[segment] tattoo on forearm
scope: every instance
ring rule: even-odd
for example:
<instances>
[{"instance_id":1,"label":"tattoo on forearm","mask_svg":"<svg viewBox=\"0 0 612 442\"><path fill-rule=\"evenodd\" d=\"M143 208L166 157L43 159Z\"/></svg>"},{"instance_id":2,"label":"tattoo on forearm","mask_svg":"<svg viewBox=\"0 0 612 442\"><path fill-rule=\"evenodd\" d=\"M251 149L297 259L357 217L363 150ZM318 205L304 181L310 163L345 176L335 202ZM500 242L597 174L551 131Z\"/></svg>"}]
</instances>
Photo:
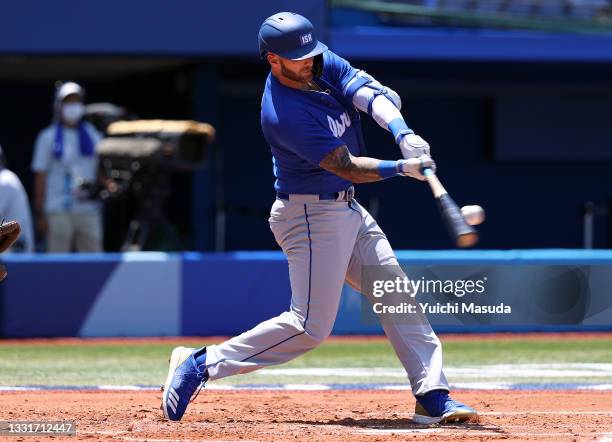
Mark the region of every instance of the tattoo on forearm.
<instances>
[{"instance_id":1,"label":"tattoo on forearm","mask_svg":"<svg viewBox=\"0 0 612 442\"><path fill-rule=\"evenodd\" d=\"M362 183L373 182L382 180L379 174L378 168L380 161L376 159L367 157L353 157L346 146L340 146L325 157L319 165L324 169L333 173L354 183Z\"/></svg>"}]
</instances>

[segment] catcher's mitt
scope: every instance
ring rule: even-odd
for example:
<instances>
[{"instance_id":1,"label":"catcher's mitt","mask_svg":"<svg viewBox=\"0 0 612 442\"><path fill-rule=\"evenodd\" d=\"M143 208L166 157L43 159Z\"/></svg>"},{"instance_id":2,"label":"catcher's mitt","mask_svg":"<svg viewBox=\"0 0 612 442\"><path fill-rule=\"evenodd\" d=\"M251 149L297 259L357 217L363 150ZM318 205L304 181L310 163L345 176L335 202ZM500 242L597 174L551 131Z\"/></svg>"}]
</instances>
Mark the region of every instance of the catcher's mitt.
<instances>
[{"instance_id":1,"label":"catcher's mitt","mask_svg":"<svg viewBox=\"0 0 612 442\"><path fill-rule=\"evenodd\" d=\"M21 230L18 221L8 221L10 222L0 224L0 253L2 253L8 249L18 238Z\"/></svg>"},{"instance_id":2,"label":"catcher's mitt","mask_svg":"<svg viewBox=\"0 0 612 442\"><path fill-rule=\"evenodd\" d=\"M9 221L8 223L0 222L0 253L5 251L16 241L19 236L21 230L18 221ZM0 263L0 282L7 276L7 272L5 267Z\"/></svg>"}]
</instances>

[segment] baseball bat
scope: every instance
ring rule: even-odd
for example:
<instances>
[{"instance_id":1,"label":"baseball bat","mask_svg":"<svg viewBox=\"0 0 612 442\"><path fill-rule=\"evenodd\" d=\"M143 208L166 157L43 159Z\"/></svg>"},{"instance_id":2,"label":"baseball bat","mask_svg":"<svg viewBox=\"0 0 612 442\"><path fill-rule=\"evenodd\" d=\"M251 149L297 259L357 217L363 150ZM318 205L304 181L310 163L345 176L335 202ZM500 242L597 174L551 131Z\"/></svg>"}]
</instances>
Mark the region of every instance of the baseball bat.
<instances>
[{"instance_id":1,"label":"baseball bat","mask_svg":"<svg viewBox=\"0 0 612 442\"><path fill-rule=\"evenodd\" d=\"M478 242L479 238L478 234L475 228L468 224L462 215L460 209L447 192L431 168L425 168L423 172L434 196L437 202L442 219L449 233L454 240L457 247L462 248L468 248L473 246Z\"/></svg>"}]
</instances>

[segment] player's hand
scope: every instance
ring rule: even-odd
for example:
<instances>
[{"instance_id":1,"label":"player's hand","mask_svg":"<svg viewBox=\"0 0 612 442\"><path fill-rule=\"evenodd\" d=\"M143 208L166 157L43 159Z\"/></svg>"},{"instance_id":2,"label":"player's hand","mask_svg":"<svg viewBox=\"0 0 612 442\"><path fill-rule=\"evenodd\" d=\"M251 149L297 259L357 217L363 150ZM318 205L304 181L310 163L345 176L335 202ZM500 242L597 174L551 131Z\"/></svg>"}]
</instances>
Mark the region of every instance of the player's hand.
<instances>
[{"instance_id":1,"label":"player's hand","mask_svg":"<svg viewBox=\"0 0 612 442\"><path fill-rule=\"evenodd\" d=\"M407 134L402 137L399 144L400 149L402 153L403 158L407 159L420 157L424 155L430 156L430 147L428 143L421 137L415 134Z\"/></svg>"},{"instance_id":2,"label":"player's hand","mask_svg":"<svg viewBox=\"0 0 612 442\"><path fill-rule=\"evenodd\" d=\"M436 168L435 163L431 157L427 155L423 155L417 158L412 158L403 160L399 160L400 162L400 173L405 176L407 176L423 181L426 179L423 173L423 169L428 168L432 169L435 174Z\"/></svg>"}]
</instances>

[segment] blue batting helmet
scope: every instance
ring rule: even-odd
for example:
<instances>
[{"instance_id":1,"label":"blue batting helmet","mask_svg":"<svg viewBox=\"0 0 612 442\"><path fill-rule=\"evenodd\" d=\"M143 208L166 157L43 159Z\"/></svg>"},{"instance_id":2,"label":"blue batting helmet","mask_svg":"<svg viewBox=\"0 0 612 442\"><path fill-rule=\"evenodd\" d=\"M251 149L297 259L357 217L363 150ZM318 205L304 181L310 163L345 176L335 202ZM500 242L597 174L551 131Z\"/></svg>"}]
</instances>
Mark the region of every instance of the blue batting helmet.
<instances>
[{"instance_id":1,"label":"blue batting helmet","mask_svg":"<svg viewBox=\"0 0 612 442\"><path fill-rule=\"evenodd\" d=\"M261 57L264 58L269 51L288 59L297 60L301 60L319 55L328 50L327 46L317 40L312 23L306 18L298 14L290 12L280 12L269 17L264 21L260 28L258 37L259 51Z\"/></svg>"}]
</instances>

